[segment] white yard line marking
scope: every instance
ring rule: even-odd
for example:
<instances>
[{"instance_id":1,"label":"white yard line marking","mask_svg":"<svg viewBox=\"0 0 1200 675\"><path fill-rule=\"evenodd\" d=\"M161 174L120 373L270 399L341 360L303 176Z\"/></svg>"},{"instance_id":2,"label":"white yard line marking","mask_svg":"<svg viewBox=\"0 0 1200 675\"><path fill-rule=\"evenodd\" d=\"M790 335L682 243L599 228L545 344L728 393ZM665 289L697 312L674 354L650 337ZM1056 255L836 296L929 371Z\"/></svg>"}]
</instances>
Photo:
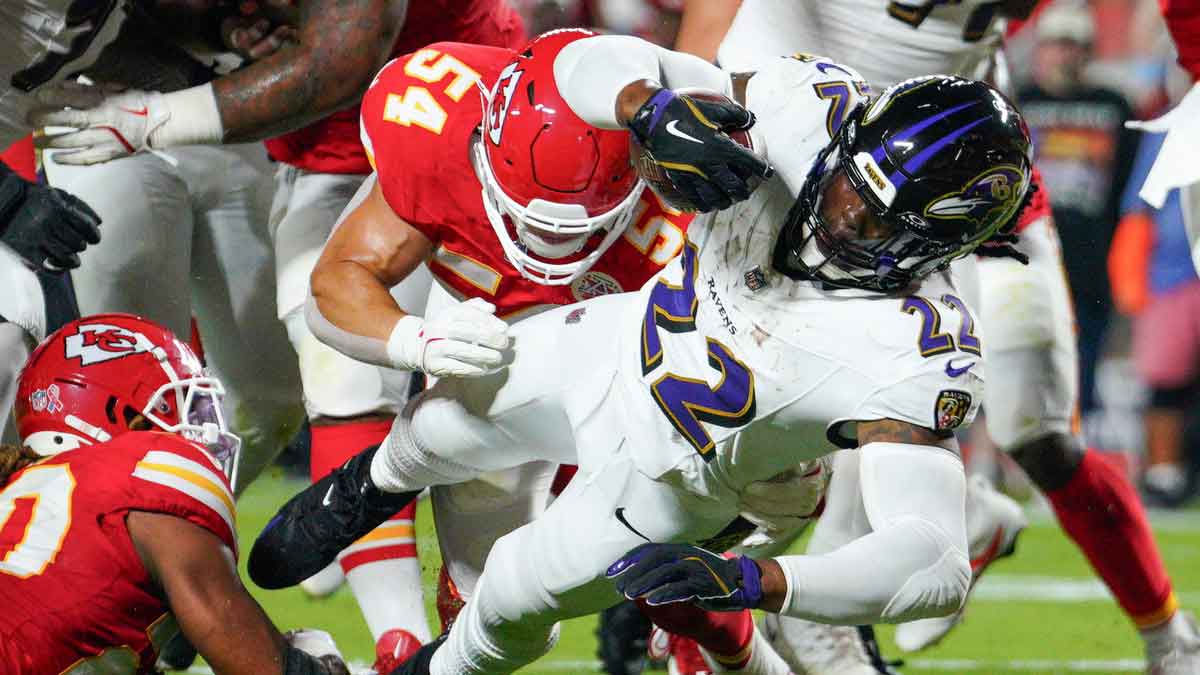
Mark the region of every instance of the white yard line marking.
<instances>
[{"instance_id":1,"label":"white yard line marking","mask_svg":"<svg viewBox=\"0 0 1200 675\"><path fill-rule=\"evenodd\" d=\"M998 602L1034 601L1060 603L1073 603L1095 601L1107 601L1113 599L1107 588L1099 579L1027 575L985 574L978 583L972 594L972 600ZM1200 604L1200 592L1176 590L1182 604L1190 606Z\"/></svg>"}]
</instances>

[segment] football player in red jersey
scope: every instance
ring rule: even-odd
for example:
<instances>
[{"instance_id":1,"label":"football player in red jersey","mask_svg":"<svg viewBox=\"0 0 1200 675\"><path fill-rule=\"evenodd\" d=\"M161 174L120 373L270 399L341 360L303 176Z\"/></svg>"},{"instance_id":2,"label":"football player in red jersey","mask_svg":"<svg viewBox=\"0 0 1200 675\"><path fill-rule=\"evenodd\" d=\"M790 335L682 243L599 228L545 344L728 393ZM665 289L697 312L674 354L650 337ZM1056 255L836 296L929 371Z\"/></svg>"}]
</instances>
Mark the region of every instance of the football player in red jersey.
<instances>
[{"instance_id":1,"label":"football player in red jersey","mask_svg":"<svg viewBox=\"0 0 1200 675\"><path fill-rule=\"evenodd\" d=\"M241 440L226 430L220 411L221 383L205 374L192 350L160 326L131 315L107 314L76 320L51 335L32 355L20 378L15 417L22 446L0 448L0 600L0 670L15 675L57 673L155 673L156 651L180 629L195 644L216 672L254 674L339 674L348 672L329 636L317 630L282 635L238 580L235 562L237 547L231 484Z\"/></svg>"},{"instance_id":2,"label":"football player in red jersey","mask_svg":"<svg viewBox=\"0 0 1200 675\"><path fill-rule=\"evenodd\" d=\"M358 139L358 99L387 58L413 51L431 42L449 40L516 48L526 40L520 16L503 0L351 0L344 2L301 0L294 14L275 0L257 3L275 18L296 23L296 39L273 54L208 84L168 93L134 91L103 99L68 89L42 96L56 106L36 119L42 125L67 125L85 130L47 139L44 145L75 150L55 157L61 163L89 164L124 156L139 150L189 144L230 143L265 139L269 155L278 162L269 229L276 256L276 310L297 353L307 415L312 425L312 477L315 481L364 448L381 443L410 386L410 374L383 370L344 357L315 340L305 326L302 310L313 265L335 221L372 169ZM371 536L372 555L355 557L328 571L334 583L305 584L309 591L336 588L344 571L377 644L392 629L404 629L427 641L429 632L420 593L399 596L390 590L404 577L419 586L420 573L413 536L413 511L405 510ZM422 273L396 292L411 304L427 296L430 280Z\"/></svg>"}]
</instances>

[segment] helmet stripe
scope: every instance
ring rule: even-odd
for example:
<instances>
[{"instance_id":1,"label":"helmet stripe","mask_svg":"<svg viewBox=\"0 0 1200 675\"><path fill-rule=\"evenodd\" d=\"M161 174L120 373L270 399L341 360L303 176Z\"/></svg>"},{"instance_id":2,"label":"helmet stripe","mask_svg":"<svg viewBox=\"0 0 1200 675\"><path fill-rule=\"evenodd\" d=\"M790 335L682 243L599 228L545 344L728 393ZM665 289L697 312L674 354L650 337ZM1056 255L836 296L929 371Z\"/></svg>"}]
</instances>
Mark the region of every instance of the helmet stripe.
<instances>
[{"instance_id":1,"label":"helmet stripe","mask_svg":"<svg viewBox=\"0 0 1200 675\"><path fill-rule=\"evenodd\" d=\"M952 107L937 114L929 117L899 132L887 142L903 141L920 132L937 122L952 114L969 107L976 105L980 101L970 101L965 103ZM885 157L884 147L882 144L872 152L872 156L877 163L881 163Z\"/></svg>"},{"instance_id":2,"label":"helmet stripe","mask_svg":"<svg viewBox=\"0 0 1200 675\"><path fill-rule=\"evenodd\" d=\"M992 118L988 115L977 119L957 129L931 144L926 148L906 162L903 166L904 171L910 173L917 171L921 166L948 145L976 126ZM907 177L898 170L889 177L897 187L906 183Z\"/></svg>"}]
</instances>

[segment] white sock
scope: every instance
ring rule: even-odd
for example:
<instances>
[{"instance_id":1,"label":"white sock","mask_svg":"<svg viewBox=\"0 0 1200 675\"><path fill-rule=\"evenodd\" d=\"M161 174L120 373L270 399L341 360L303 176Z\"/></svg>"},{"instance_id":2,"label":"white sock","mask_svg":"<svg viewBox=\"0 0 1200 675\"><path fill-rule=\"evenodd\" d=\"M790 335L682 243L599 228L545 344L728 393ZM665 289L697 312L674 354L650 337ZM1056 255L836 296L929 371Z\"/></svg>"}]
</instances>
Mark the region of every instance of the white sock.
<instances>
[{"instance_id":1,"label":"white sock","mask_svg":"<svg viewBox=\"0 0 1200 675\"><path fill-rule=\"evenodd\" d=\"M339 556L343 571L375 642L386 631L399 628L410 632L423 643L430 641L431 634L425 609L420 565L416 553L412 520L394 517L343 551Z\"/></svg>"}]
</instances>

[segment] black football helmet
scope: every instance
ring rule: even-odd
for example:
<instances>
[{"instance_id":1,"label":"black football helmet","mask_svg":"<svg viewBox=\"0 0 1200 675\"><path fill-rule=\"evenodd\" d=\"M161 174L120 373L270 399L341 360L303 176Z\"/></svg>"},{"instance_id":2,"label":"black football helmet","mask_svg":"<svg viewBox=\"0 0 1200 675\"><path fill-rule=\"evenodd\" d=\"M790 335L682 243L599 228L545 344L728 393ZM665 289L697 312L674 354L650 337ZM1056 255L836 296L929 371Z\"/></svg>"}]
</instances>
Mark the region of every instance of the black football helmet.
<instances>
[{"instance_id":1,"label":"black football helmet","mask_svg":"<svg viewBox=\"0 0 1200 675\"><path fill-rule=\"evenodd\" d=\"M819 154L791 210L775 247L773 267L790 278L815 280L836 288L855 288L893 293L965 256L1016 218L1031 184L1030 139L1026 124L1012 103L997 90L980 81L937 75L906 80L884 90L878 98L852 111L825 149ZM839 175L843 175L864 203L877 231L889 234L877 238L837 236L822 212L822 200Z\"/></svg>"}]
</instances>

